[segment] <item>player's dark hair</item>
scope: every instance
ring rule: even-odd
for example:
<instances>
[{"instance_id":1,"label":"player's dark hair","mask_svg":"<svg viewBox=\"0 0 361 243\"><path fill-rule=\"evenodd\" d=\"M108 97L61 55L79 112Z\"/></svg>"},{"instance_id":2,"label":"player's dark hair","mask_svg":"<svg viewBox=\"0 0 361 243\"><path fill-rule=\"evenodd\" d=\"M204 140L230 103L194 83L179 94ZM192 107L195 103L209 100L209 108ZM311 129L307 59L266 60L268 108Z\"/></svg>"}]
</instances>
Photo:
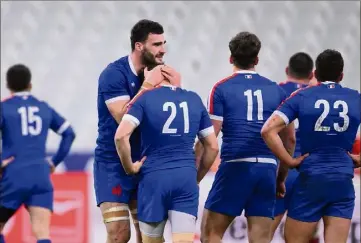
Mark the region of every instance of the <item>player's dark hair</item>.
<instances>
[{"instance_id":1,"label":"player's dark hair","mask_svg":"<svg viewBox=\"0 0 361 243\"><path fill-rule=\"evenodd\" d=\"M19 92L24 91L28 89L31 81L31 74L30 69L26 66L22 64L18 64L11 66L7 71L6 75L7 87L13 92Z\"/></svg>"},{"instance_id":2,"label":"player's dark hair","mask_svg":"<svg viewBox=\"0 0 361 243\"><path fill-rule=\"evenodd\" d=\"M233 61L233 64L237 67L243 69L248 69L253 67L256 63L257 57L261 48L261 42L256 35L249 32L241 32L234 36L229 43L229 47Z\"/></svg>"},{"instance_id":3,"label":"player's dark hair","mask_svg":"<svg viewBox=\"0 0 361 243\"><path fill-rule=\"evenodd\" d=\"M134 51L136 42L143 42L147 40L149 34L163 34L164 32L163 26L157 22L145 19L138 21L133 27L131 31L131 38L130 36L131 43L131 47L132 51Z\"/></svg>"},{"instance_id":4,"label":"player's dark hair","mask_svg":"<svg viewBox=\"0 0 361 243\"><path fill-rule=\"evenodd\" d=\"M316 79L320 82L329 81L339 82L341 80L339 80L343 72L344 65L344 61L342 56L341 53L335 50L327 49L318 55L315 65L316 65L315 75Z\"/></svg>"},{"instance_id":5,"label":"player's dark hair","mask_svg":"<svg viewBox=\"0 0 361 243\"><path fill-rule=\"evenodd\" d=\"M297 53L296 53L290 57L288 65L288 69L289 75L295 78L301 79L305 79L309 78L313 70L314 64L312 58L307 53L303 52L299 52Z\"/></svg>"}]
</instances>

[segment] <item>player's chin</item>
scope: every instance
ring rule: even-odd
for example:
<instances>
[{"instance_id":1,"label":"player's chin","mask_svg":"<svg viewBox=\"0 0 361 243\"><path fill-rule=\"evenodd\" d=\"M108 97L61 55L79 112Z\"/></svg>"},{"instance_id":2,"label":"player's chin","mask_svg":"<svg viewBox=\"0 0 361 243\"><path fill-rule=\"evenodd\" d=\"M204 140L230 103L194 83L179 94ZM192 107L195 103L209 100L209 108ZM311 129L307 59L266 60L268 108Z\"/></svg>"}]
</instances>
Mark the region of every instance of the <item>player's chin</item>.
<instances>
[{"instance_id":1,"label":"player's chin","mask_svg":"<svg viewBox=\"0 0 361 243\"><path fill-rule=\"evenodd\" d=\"M163 58L155 58L155 60L158 66L159 65L163 65L164 63Z\"/></svg>"}]
</instances>

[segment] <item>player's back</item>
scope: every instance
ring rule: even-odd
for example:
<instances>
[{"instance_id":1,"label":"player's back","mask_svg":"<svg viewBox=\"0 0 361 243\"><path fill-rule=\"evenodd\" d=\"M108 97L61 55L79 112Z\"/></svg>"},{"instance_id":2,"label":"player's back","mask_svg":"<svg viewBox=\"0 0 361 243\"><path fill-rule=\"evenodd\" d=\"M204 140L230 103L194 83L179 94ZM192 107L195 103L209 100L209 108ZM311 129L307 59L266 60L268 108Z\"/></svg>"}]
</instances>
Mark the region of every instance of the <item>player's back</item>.
<instances>
[{"instance_id":1,"label":"player's back","mask_svg":"<svg viewBox=\"0 0 361 243\"><path fill-rule=\"evenodd\" d=\"M301 147L302 154L310 153L310 156L305 159L300 166L300 172L306 174L337 174L341 173L353 176L353 163L347 152L351 151L360 122L360 94L356 91L332 82L324 82L317 86L304 89L293 95L298 96L299 106L299 115Z\"/></svg>"},{"instance_id":2,"label":"player's back","mask_svg":"<svg viewBox=\"0 0 361 243\"><path fill-rule=\"evenodd\" d=\"M217 113L222 114L223 120L222 128L223 138L223 142L221 152L221 156L222 162L236 160L241 158L256 157L260 156L269 157L275 157L268 148L261 137L260 132L264 123L277 108L286 97L285 92L280 88L278 84L252 71L241 71L215 84L211 92L209 100L209 110L212 119L219 119Z\"/></svg>"},{"instance_id":3,"label":"player's back","mask_svg":"<svg viewBox=\"0 0 361 243\"><path fill-rule=\"evenodd\" d=\"M14 156L15 160L12 164L13 167L24 166L34 164L45 163L46 143L48 131L49 128L54 128L58 125L54 123L54 111L44 102L39 100L33 96L26 92L21 92L1 102L2 121L1 122L2 138L3 142L2 146L3 150L2 158L6 158Z\"/></svg>"},{"instance_id":4,"label":"player's back","mask_svg":"<svg viewBox=\"0 0 361 243\"><path fill-rule=\"evenodd\" d=\"M141 170L142 173L147 173L151 171L176 168L185 167L195 168L195 155L193 149L196 136L200 132L202 124L202 116L209 116L200 98L196 93L172 86L163 86L151 91L144 93L141 98L145 99L144 115L140 124L142 147L142 156L148 156Z\"/></svg>"}]
</instances>

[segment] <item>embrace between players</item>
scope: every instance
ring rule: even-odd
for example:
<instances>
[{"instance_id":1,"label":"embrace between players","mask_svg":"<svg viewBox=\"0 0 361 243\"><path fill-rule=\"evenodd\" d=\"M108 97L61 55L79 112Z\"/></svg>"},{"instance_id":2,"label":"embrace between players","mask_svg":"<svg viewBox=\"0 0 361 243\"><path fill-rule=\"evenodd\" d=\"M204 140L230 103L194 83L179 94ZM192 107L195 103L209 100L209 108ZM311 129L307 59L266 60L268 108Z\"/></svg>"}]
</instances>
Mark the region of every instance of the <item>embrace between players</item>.
<instances>
[{"instance_id":1,"label":"embrace between players","mask_svg":"<svg viewBox=\"0 0 361 243\"><path fill-rule=\"evenodd\" d=\"M233 74L215 84L211 90L207 110L196 93L181 88L180 74L163 62L165 43L162 25L149 20L141 20L131 30L131 54L109 64L100 75L98 86L98 134L94 166L94 182L97 204L100 208L107 231L107 243L124 243L130 240L130 215L133 219L138 243L160 243L164 241L163 234L166 221L170 221L173 242L182 243L194 242L199 198L199 184L210 168L219 151L217 137L222 130L221 162L206 202L201 225L201 242L219 243L232 220L244 211L247 218L249 242L256 243L270 242L277 227L285 212L288 211L285 229L286 243L308 243L315 231L318 221L322 218L325 224L324 234L326 243L346 242L354 207L355 195L352 180L354 167L360 167L360 156L350 154L360 122L360 94L339 84L343 77L343 57L336 50L324 50L316 59L314 73L312 59L305 53L297 53L291 57L286 72L288 81L279 85L254 71L262 44L255 34L240 31L229 43L230 61L233 66ZM49 230L53 199L53 191L49 174L67 155L76 136L68 122L49 106L31 95L30 71L24 65L15 65L7 71L7 84L13 96L1 103L1 127L3 146L1 165L0 224L0 243L5 242L2 232L4 225L23 203L29 209L33 231L39 243L51 243ZM63 136L59 149L49 163L44 163L46 139L48 128ZM308 85L314 74L316 81Z\"/></svg>"},{"instance_id":2,"label":"embrace between players","mask_svg":"<svg viewBox=\"0 0 361 243\"><path fill-rule=\"evenodd\" d=\"M339 84L343 76L343 59L339 52L327 49L317 57L316 68L313 73L313 61L306 53L298 53L293 56L286 71L289 83L280 85L258 74L255 70L261 45L260 39L250 32L239 32L229 44L234 74L214 84L209 97L207 111L197 93L182 89L179 73L163 63L165 44L162 25L149 20L141 20L131 29L131 41L132 53L108 65L100 75L98 91L99 130L94 167L94 179L97 202L102 212L108 235L107 243L127 242L130 238L129 210L133 218L138 242L153 243L164 242L163 234L166 221L170 221L173 242L193 242L196 225L199 191L198 185L206 174L217 156L218 150L217 136L222 129L223 136L221 162L206 202L201 225L201 242L220 242L226 230L233 220L244 211L247 218L249 242L261 243L270 241L284 213L288 210L285 232L286 242L307 242L312 238L318 221L322 218L325 224L325 242L346 242L354 207L353 168L359 165L359 156L349 155L360 123L360 94ZM121 187L121 193L113 194L111 190L116 187ZM318 80L308 87L308 82L314 77ZM289 169L294 176L286 182ZM285 183L292 189L287 193ZM298 139L296 152L296 129ZM277 193L279 197L275 211Z\"/></svg>"}]
</instances>

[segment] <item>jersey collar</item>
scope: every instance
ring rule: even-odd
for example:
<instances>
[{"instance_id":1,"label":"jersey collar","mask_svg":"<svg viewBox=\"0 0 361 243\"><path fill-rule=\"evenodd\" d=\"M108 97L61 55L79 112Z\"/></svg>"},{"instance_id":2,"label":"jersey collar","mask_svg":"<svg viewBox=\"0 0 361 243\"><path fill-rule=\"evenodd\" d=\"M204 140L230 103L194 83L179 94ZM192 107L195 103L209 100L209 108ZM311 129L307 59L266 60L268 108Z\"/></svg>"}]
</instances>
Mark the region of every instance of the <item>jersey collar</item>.
<instances>
[{"instance_id":1,"label":"jersey collar","mask_svg":"<svg viewBox=\"0 0 361 243\"><path fill-rule=\"evenodd\" d=\"M128 63L130 67L131 70L135 76L139 76L138 75L136 71L133 63L131 59L131 55L128 55Z\"/></svg>"},{"instance_id":2,"label":"jersey collar","mask_svg":"<svg viewBox=\"0 0 361 243\"><path fill-rule=\"evenodd\" d=\"M336 84L336 82L330 81L326 81L324 82L320 82L325 85L332 84Z\"/></svg>"},{"instance_id":3,"label":"jersey collar","mask_svg":"<svg viewBox=\"0 0 361 243\"><path fill-rule=\"evenodd\" d=\"M29 96L30 94L30 92L26 91L22 92L16 92L12 95L19 96Z\"/></svg>"},{"instance_id":4,"label":"jersey collar","mask_svg":"<svg viewBox=\"0 0 361 243\"><path fill-rule=\"evenodd\" d=\"M244 74L257 74L257 72L249 70L238 70L240 71L236 71L235 73Z\"/></svg>"}]
</instances>

